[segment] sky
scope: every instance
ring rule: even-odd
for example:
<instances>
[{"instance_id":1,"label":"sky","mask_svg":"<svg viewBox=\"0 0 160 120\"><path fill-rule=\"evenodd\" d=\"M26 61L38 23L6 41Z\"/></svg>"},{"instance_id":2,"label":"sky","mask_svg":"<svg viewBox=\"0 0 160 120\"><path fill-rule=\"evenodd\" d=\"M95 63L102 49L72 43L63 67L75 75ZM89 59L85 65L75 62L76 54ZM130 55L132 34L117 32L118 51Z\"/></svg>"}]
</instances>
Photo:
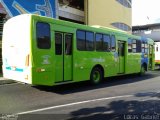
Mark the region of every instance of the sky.
<instances>
[{"instance_id":1,"label":"sky","mask_svg":"<svg viewBox=\"0 0 160 120\"><path fill-rule=\"evenodd\" d=\"M133 26L138 25L143 25L147 24L160 23L160 0L132 0L132 24Z\"/></svg>"}]
</instances>

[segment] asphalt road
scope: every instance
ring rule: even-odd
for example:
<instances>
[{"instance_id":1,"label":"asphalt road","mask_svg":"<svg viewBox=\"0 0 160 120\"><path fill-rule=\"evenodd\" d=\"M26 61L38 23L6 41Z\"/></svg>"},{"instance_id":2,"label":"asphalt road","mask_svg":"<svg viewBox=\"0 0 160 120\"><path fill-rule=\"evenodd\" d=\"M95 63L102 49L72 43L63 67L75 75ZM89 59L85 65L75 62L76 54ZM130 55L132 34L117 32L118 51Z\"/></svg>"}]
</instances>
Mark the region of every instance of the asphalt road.
<instances>
[{"instance_id":1,"label":"asphalt road","mask_svg":"<svg viewBox=\"0 0 160 120\"><path fill-rule=\"evenodd\" d=\"M152 118L159 120L160 118L160 71L149 71L145 76L132 75L117 77L107 78L100 84L96 86L93 86L86 82L82 82L80 83L56 86L53 87L35 86L17 83L2 85L0 85L0 119L6 120L8 116L8 118L24 120L60 120L68 119L69 120L75 119L98 120L105 120L112 119L116 120L121 119L154 119Z\"/></svg>"}]
</instances>

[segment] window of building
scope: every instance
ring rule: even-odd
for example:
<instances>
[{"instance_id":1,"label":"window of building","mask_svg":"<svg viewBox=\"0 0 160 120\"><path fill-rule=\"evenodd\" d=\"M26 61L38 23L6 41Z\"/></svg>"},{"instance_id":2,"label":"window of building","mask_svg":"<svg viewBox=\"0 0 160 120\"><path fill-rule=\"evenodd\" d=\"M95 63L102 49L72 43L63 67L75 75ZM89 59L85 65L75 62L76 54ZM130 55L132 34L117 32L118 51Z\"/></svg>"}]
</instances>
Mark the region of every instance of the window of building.
<instances>
[{"instance_id":1,"label":"window of building","mask_svg":"<svg viewBox=\"0 0 160 120\"><path fill-rule=\"evenodd\" d=\"M36 29L37 43L37 47L40 49L50 49L51 48L51 44L50 29L50 25L47 23L39 22L38 21L36 25Z\"/></svg>"},{"instance_id":2,"label":"window of building","mask_svg":"<svg viewBox=\"0 0 160 120\"><path fill-rule=\"evenodd\" d=\"M58 0L60 6L67 6L72 7L77 9L85 11L84 10L84 0Z\"/></svg>"},{"instance_id":3,"label":"window of building","mask_svg":"<svg viewBox=\"0 0 160 120\"><path fill-rule=\"evenodd\" d=\"M127 0L131 2L129 3L132 3L132 0Z\"/></svg>"},{"instance_id":4,"label":"window of building","mask_svg":"<svg viewBox=\"0 0 160 120\"><path fill-rule=\"evenodd\" d=\"M110 24L115 27L124 31L130 31L131 29L132 28L124 23L117 22Z\"/></svg>"},{"instance_id":5,"label":"window of building","mask_svg":"<svg viewBox=\"0 0 160 120\"><path fill-rule=\"evenodd\" d=\"M133 7L131 5L131 0L115 0L125 7L129 8Z\"/></svg>"}]
</instances>

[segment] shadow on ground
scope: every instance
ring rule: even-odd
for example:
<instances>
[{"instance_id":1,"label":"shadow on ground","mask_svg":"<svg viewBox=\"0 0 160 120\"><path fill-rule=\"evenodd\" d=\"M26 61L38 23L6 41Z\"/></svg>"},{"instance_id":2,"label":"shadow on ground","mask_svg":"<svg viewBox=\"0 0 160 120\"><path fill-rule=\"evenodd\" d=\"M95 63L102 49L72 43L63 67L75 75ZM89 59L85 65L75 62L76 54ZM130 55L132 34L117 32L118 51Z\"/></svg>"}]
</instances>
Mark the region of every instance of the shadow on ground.
<instances>
[{"instance_id":1,"label":"shadow on ground","mask_svg":"<svg viewBox=\"0 0 160 120\"><path fill-rule=\"evenodd\" d=\"M140 76L136 74L122 76L114 77L105 78L100 84L96 85L91 85L88 81L84 82L73 83L69 84L61 85L51 87L45 86L32 86L35 88L40 90L41 91L51 92L59 94L69 94L79 92L95 89L99 89L112 86L116 86L124 84L136 83L136 82L148 80L152 78L154 78L160 76L160 74L156 74L148 73L146 75L142 76Z\"/></svg>"},{"instance_id":2,"label":"shadow on ground","mask_svg":"<svg viewBox=\"0 0 160 120\"><path fill-rule=\"evenodd\" d=\"M131 100L133 99L127 100L116 100L109 102L111 103L106 103L106 105L96 106L98 107L92 107L92 106L80 109L75 111L71 111L68 115L66 114L32 114L20 115L18 120L29 120L34 118L34 120L77 120L159 120L160 118L160 102L159 97L160 99L160 93L153 92L147 93L149 92L145 93L139 93L134 95L134 97L138 99ZM147 97L147 99L139 99L142 97Z\"/></svg>"},{"instance_id":3,"label":"shadow on ground","mask_svg":"<svg viewBox=\"0 0 160 120\"><path fill-rule=\"evenodd\" d=\"M126 119L133 120L159 120L160 118L160 102L159 97L160 99L160 93L152 92L150 93L141 93L135 94L135 97L147 97L147 99L128 100L116 100L111 102L105 106L101 106L93 108L85 108L74 111L70 113L72 117L73 118L67 119L70 120L108 120L128 120Z\"/></svg>"}]
</instances>

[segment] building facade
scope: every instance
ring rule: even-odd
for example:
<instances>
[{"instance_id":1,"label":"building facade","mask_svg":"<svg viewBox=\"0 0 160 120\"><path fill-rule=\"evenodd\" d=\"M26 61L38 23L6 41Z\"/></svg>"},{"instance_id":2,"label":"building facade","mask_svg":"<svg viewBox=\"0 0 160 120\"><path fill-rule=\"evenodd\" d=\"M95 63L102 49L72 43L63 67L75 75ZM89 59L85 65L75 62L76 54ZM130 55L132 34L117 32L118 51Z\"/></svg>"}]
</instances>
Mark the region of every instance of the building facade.
<instances>
[{"instance_id":1,"label":"building facade","mask_svg":"<svg viewBox=\"0 0 160 120\"><path fill-rule=\"evenodd\" d=\"M59 19L73 22L94 26L92 25L97 25L101 26L114 28L126 31L130 33L131 33L131 13L132 7L131 0L29 0L31 1L25 0L0 0L0 54L1 52L1 39L2 37L3 25L6 20L10 18L18 15L27 13L36 14L40 15ZM1 61L1 53L0 56L0 64L2 64ZM0 70L1 72L1 67Z\"/></svg>"},{"instance_id":2,"label":"building facade","mask_svg":"<svg viewBox=\"0 0 160 120\"><path fill-rule=\"evenodd\" d=\"M138 26L133 26L132 29L132 34L146 37L153 39L155 42L160 42L160 23L153 23L155 24L150 24Z\"/></svg>"},{"instance_id":3,"label":"building facade","mask_svg":"<svg viewBox=\"0 0 160 120\"><path fill-rule=\"evenodd\" d=\"M114 28L120 29L129 32L131 32L131 26L132 22L131 20L132 16L131 12L132 7L131 0L87 0L86 6L87 4L86 16L86 23L89 25L99 25Z\"/></svg>"},{"instance_id":4,"label":"building facade","mask_svg":"<svg viewBox=\"0 0 160 120\"><path fill-rule=\"evenodd\" d=\"M131 15L132 7L131 0L37 0L31 0L31 3L26 0L1 0L1 7L2 5L6 12L7 19L14 16L21 14L28 13L37 14L41 15L60 19L79 23L89 25L99 25L101 26L115 28L123 30L129 32L131 32Z\"/></svg>"}]
</instances>

